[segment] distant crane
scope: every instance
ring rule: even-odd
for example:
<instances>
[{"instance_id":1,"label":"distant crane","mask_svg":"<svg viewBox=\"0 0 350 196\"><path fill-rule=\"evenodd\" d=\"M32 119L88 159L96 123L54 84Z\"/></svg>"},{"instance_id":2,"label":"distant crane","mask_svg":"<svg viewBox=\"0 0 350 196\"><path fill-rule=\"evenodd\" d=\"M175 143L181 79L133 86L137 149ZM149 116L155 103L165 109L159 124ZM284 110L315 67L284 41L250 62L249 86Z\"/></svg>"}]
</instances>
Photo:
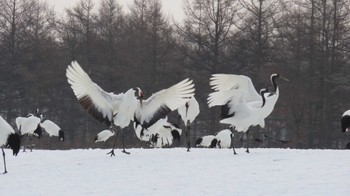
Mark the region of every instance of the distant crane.
<instances>
[{"instance_id":1,"label":"distant crane","mask_svg":"<svg viewBox=\"0 0 350 196\"><path fill-rule=\"evenodd\" d=\"M217 135L215 136L218 142L217 145L220 148L230 148L231 146L232 140L234 135L230 129L224 129L217 133Z\"/></svg>"},{"instance_id":2,"label":"distant crane","mask_svg":"<svg viewBox=\"0 0 350 196\"><path fill-rule=\"evenodd\" d=\"M15 120L17 128L19 131L21 136L25 137L26 138L30 138L33 136L38 137L38 139L40 139L42 135L42 129L40 125L41 122L43 117L41 116L43 115L39 114L39 109L36 109L35 113L33 114L29 114L25 117L17 117ZM26 147L25 143L24 145L23 152L25 152Z\"/></svg>"},{"instance_id":3,"label":"distant crane","mask_svg":"<svg viewBox=\"0 0 350 196\"><path fill-rule=\"evenodd\" d=\"M104 130L100 132L95 136L94 141L97 142L105 142L111 137L115 135L115 132L107 129L105 130Z\"/></svg>"},{"instance_id":4,"label":"distant crane","mask_svg":"<svg viewBox=\"0 0 350 196\"><path fill-rule=\"evenodd\" d=\"M341 119L341 126L342 132L349 132L350 124L350 110L348 110L344 112Z\"/></svg>"},{"instance_id":5,"label":"distant crane","mask_svg":"<svg viewBox=\"0 0 350 196\"><path fill-rule=\"evenodd\" d=\"M217 145L217 140L215 136L213 135L207 135L202 137L201 137L196 140L195 145L195 146L200 147L215 148Z\"/></svg>"},{"instance_id":6,"label":"distant crane","mask_svg":"<svg viewBox=\"0 0 350 196\"><path fill-rule=\"evenodd\" d=\"M186 134L187 152L191 151L190 150L191 145L190 142L190 135L191 137L190 130L190 125L195 119L198 115L200 111L198 102L197 101L193 95L190 100L184 105L178 108L178 113L181 117L182 121L183 121L186 128Z\"/></svg>"},{"instance_id":7,"label":"distant crane","mask_svg":"<svg viewBox=\"0 0 350 196\"><path fill-rule=\"evenodd\" d=\"M15 121L18 129L20 131L21 135L33 135L39 138L42 136L42 127L41 129L40 124L41 122L43 117L39 114L39 110L38 108L34 114L29 114L25 117L17 117Z\"/></svg>"},{"instance_id":8,"label":"distant crane","mask_svg":"<svg viewBox=\"0 0 350 196\"><path fill-rule=\"evenodd\" d=\"M63 141L65 140L65 136L63 130L61 130L61 128L56 124L52 121L50 120L45 120L44 122L40 123L41 128L42 128L48 133L50 137L55 136L59 138L59 140Z\"/></svg>"},{"instance_id":9,"label":"distant crane","mask_svg":"<svg viewBox=\"0 0 350 196\"><path fill-rule=\"evenodd\" d=\"M145 129L140 125L135 122L134 123L134 129L137 136L140 140L150 142L152 146L157 147L170 146L172 145L174 140L180 141L181 133L182 135L182 130L176 125L172 123L168 122L168 121L167 117L160 119L150 127L146 129Z\"/></svg>"}]
</instances>

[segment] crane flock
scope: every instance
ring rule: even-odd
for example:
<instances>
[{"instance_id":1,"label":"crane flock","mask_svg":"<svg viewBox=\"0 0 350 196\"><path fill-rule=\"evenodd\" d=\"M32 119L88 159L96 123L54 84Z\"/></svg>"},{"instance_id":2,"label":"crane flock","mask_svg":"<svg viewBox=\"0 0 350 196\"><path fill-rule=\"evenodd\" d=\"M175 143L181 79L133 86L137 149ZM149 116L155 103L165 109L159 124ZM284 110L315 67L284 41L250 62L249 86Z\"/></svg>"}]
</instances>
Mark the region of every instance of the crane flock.
<instances>
[{"instance_id":1,"label":"crane flock","mask_svg":"<svg viewBox=\"0 0 350 196\"><path fill-rule=\"evenodd\" d=\"M167 115L176 110L181 118L186 130L186 137L187 151L190 151L190 129L193 122L200 113L198 101L194 97L195 88L192 80L187 78L166 89L161 90L155 93L147 99L144 99L144 94L140 87L134 87L124 92L118 93L104 91L100 86L93 82L89 76L77 62L73 61L66 69L66 77L80 105L91 115L110 129L100 132L95 138L95 142L104 141L113 136L115 137L113 148L108 154L115 155L114 150L119 132L122 136L123 153L131 154L125 150L124 136L123 131L132 121L137 137L142 141L149 142L151 146L160 147L172 145L174 140L179 140L182 133L181 129L172 123L168 122ZM254 85L249 77L243 75L227 74L213 74L210 80L211 89L215 91L210 93L208 99L208 107L221 106L221 118L220 123L227 124L235 129L236 131L249 133L249 127L259 125L264 129L265 123L265 118L271 114L279 96L279 89L276 83L276 78L281 78L286 79L278 74L272 74L270 78L274 91L270 92L265 88L261 89L259 94L255 89ZM207 137L198 139L195 145L208 146L227 146L226 142L219 141L215 138L210 145L204 144ZM249 152L249 146L247 141L247 152Z\"/></svg>"},{"instance_id":2,"label":"crane flock","mask_svg":"<svg viewBox=\"0 0 350 196\"><path fill-rule=\"evenodd\" d=\"M95 142L106 142L110 137L115 137L113 148L109 153L113 157L118 135L121 135L122 153L131 154L125 150L124 132L131 122L138 140L147 142L150 146L157 147L172 146L176 140L180 140L182 133L182 129L171 121L167 116L176 110L183 123L185 132L187 151L191 149L191 126L200 112L199 104L195 97L195 86L192 79L187 78L167 88L159 90L146 99L144 93L140 87L133 87L123 92L107 92L94 82L81 66L73 60L66 70L67 80L78 102L85 111L108 128L95 135ZM273 111L279 97L279 88L276 82L278 78L289 81L278 73L274 73L270 76L273 92L263 87L258 92L249 76L230 74L212 74L209 84L212 90L207 99L208 108L219 107L221 111L219 122L228 128L221 131L214 135L200 136L195 142L194 146L198 147L219 148L233 148L234 154L237 154L233 144L234 131L247 134L246 150L249 154L249 139L248 134L251 127L256 126L265 127L265 120ZM0 115L0 144L2 148L5 172L7 172L3 147L9 147L13 150L13 154L17 155L20 148L21 137L41 137L44 129L50 137L57 136L60 140L65 141L64 133L59 126L50 120L44 120L38 109L34 113L23 117L18 117L14 120L17 126L16 132ZM350 127L350 109L343 114L341 121L342 132L348 132Z\"/></svg>"},{"instance_id":3,"label":"crane flock","mask_svg":"<svg viewBox=\"0 0 350 196\"><path fill-rule=\"evenodd\" d=\"M67 79L80 105L93 117L109 128L96 135L95 142L104 141L113 136L115 137L113 148L108 154L115 156L114 150L119 133L121 133L122 137L123 153L131 154L125 150L124 136L123 132L128 125L132 122L137 137L142 141L149 142L150 146L160 147L172 145L174 140L179 140L183 131L172 123L168 122L167 115L176 110L181 118L186 130L186 137L187 151L190 151L190 135L191 125L196 118L200 113L198 101L194 97L195 88L192 80L187 78L166 89L161 90L155 93L147 99L144 99L144 94L140 87L134 87L124 92L117 93L111 92L107 92L98 85L92 81L90 77L75 60L68 66L66 72ZM249 77L243 75L227 74L213 74L210 80L211 89L215 91L210 93L208 99L208 107L221 106L221 118L220 123L227 124L232 128L239 132L245 132L248 134L250 126L260 125L263 129L265 125L265 118L271 114L279 96L279 89L275 79L280 78L286 79L278 74L272 74L270 78L274 91L270 92L265 88L261 89L259 94L255 89L254 85ZM227 147L228 145L225 139L217 140L215 136L200 137L196 142L194 146L221 147ZM226 134L227 140L231 141L233 135ZM249 146L247 141L247 152L249 152Z\"/></svg>"}]
</instances>

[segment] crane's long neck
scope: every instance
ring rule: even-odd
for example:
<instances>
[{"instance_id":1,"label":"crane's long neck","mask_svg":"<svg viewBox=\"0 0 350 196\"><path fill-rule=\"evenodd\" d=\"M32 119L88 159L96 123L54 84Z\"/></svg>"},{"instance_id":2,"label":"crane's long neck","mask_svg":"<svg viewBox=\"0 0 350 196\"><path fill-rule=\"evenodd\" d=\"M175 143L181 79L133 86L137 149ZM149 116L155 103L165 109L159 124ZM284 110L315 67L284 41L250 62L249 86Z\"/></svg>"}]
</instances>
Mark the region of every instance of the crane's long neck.
<instances>
[{"instance_id":1,"label":"crane's long neck","mask_svg":"<svg viewBox=\"0 0 350 196\"><path fill-rule=\"evenodd\" d=\"M266 92L267 91L263 91L262 93L261 91L262 100L262 104L261 108L263 108L266 102L266 99L264 95Z\"/></svg>"},{"instance_id":2,"label":"crane's long neck","mask_svg":"<svg viewBox=\"0 0 350 196\"><path fill-rule=\"evenodd\" d=\"M277 86L276 80L277 76L273 75L275 76L271 76L271 82L274 88L275 93L276 93L278 89L278 84Z\"/></svg>"}]
</instances>

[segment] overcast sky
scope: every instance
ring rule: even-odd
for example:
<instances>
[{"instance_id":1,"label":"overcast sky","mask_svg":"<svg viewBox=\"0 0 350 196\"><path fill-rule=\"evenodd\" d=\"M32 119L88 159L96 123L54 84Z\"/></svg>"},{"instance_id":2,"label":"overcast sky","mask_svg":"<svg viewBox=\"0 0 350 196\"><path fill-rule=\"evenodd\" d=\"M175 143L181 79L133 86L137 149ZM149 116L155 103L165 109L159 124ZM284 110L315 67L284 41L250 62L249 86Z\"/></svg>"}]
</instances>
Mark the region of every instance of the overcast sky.
<instances>
[{"instance_id":1,"label":"overcast sky","mask_svg":"<svg viewBox=\"0 0 350 196\"><path fill-rule=\"evenodd\" d=\"M180 21L184 18L183 5L183 0L161 0L163 7L163 11L165 15L166 16L168 16L171 20L174 16L175 21ZM43 0L49 3L51 5L53 5L58 14L61 15L64 13L65 8L70 8L77 4L80 0ZM126 11L127 11L129 3L130 4L132 4L133 0L117 0L118 3L123 6ZM100 0L92 0L95 2L95 6L98 7Z\"/></svg>"}]
</instances>

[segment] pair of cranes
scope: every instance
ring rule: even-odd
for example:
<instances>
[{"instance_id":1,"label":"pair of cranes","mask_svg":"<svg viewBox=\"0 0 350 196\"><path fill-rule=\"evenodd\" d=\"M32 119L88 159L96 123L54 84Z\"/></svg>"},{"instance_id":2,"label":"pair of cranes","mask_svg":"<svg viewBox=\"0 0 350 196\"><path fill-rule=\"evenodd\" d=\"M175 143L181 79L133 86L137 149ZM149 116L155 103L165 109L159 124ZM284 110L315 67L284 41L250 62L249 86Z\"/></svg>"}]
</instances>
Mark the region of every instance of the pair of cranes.
<instances>
[{"instance_id":1,"label":"pair of cranes","mask_svg":"<svg viewBox=\"0 0 350 196\"><path fill-rule=\"evenodd\" d=\"M168 123L161 119L174 110L178 110L189 134L190 124L199 113L199 107L198 103L194 98L194 86L193 81L188 78L166 89L160 90L147 99L145 99L142 90L138 87L130 89L124 93L116 94L112 92L106 92L92 80L75 60L67 67L66 74L69 83L80 105L90 114L102 123L110 127L111 131L103 131L96 136L95 141L104 141L114 135L118 136L118 126L122 136L123 148L122 152L129 154L125 149L123 134L124 128L128 126L131 121L134 121L134 126L138 131L141 138L145 132L154 133L151 126L163 126L158 123ZM211 78L210 84L215 92L210 94L208 100L209 107L218 106L222 107L221 123L229 124L235 128L238 132L247 132L250 126L259 125L264 128L264 120L272 111L279 95L279 90L275 80L281 76L278 74L271 74L271 81L276 91L268 93L268 89L262 89L259 94L255 89L250 78L241 75L223 74L214 74ZM113 148L110 153L112 157L114 154L115 141ZM189 137L187 137L188 152L190 147ZM161 134L157 133L152 135L157 137ZM246 151L249 152L248 146Z\"/></svg>"}]
</instances>

